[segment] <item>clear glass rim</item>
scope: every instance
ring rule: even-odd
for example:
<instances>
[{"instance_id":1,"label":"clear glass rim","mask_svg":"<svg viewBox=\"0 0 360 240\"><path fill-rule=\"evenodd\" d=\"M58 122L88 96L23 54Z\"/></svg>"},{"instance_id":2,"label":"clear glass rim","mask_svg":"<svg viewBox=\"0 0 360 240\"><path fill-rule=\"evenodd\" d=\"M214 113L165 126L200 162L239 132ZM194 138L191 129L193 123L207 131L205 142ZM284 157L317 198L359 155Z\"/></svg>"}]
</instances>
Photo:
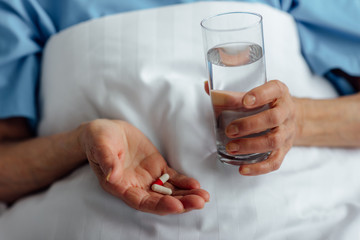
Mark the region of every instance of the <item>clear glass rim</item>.
<instances>
[{"instance_id":1,"label":"clear glass rim","mask_svg":"<svg viewBox=\"0 0 360 240\"><path fill-rule=\"evenodd\" d=\"M225 32L234 31L245 30L253 27L256 26L261 23L263 18L260 14L252 12L224 12L226 13L222 13L210 16L204 19L200 22L201 27L206 30L208 31L221 32ZM210 20L216 17L227 15L231 15L232 14L244 14L256 16L258 17L258 21L256 21L252 24L245 27L232 28L226 29L222 29L206 27L205 24L208 20Z\"/></svg>"}]
</instances>

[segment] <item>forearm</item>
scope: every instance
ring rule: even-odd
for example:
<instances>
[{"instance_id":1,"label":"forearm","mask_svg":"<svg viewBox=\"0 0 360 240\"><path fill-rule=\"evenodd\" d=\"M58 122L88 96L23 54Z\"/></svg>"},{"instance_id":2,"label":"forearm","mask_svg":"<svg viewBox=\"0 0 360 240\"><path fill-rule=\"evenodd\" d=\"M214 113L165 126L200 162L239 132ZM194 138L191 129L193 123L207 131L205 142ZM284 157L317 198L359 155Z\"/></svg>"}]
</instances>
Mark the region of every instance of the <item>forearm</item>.
<instances>
[{"instance_id":1,"label":"forearm","mask_svg":"<svg viewBox=\"0 0 360 240\"><path fill-rule=\"evenodd\" d=\"M85 161L86 157L80 149L78 141L78 129L70 132L39 138L33 138L21 141L9 141L0 143L0 201L11 202L22 196L45 187L49 185L71 171Z\"/></svg>"},{"instance_id":2,"label":"forearm","mask_svg":"<svg viewBox=\"0 0 360 240\"><path fill-rule=\"evenodd\" d=\"M309 146L345 147L360 147L360 94L335 99L321 100L294 98L297 110L297 122L298 128L294 145Z\"/></svg>"}]
</instances>

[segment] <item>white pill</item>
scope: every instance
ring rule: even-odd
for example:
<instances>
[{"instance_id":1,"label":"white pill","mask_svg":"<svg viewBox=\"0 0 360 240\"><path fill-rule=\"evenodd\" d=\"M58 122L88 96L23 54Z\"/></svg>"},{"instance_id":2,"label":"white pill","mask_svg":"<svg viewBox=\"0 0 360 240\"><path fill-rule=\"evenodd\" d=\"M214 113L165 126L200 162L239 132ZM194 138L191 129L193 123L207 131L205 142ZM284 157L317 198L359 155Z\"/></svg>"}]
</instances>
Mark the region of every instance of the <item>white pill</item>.
<instances>
[{"instance_id":1,"label":"white pill","mask_svg":"<svg viewBox=\"0 0 360 240\"><path fill-rule=\"evenodd\" d=\"M166 195L170 195L172 194L172 190L171 189L157 184L153 184L151 188L152 188L152 190L158 193Z\"/></svg>"},{"instance_id":2,"label":"white pill","mask_svg":"<svg viewBox=\"0 0 360 240\"><path fill-rule=\"evenodd\" d=\"M162 182L163 184L168 181L169 177L169 174L166 173L164 174L159 178Z\"/></svg>"}]
</instances>

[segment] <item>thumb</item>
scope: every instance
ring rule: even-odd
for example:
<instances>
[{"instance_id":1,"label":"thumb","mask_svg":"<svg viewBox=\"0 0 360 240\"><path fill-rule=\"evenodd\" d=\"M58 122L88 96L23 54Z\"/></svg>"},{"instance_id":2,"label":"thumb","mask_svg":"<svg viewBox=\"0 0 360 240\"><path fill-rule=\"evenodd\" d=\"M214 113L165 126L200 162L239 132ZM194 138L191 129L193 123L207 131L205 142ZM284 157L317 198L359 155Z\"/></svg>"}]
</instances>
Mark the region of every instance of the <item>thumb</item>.
<instances>
[{"instance_id":1,"label":"thumb","mask_svg":"<svg viewBox=\"0 0 360 240\"><path fill-rule=\"evenodd\" d=\"M87 154L88 160L95 173L99 179L104 180L110 183L113 183L116 178L116 176L119 171L119 162L118 160L120 155L117 154L113 152L107 147L102 146L104 147L99 147L93 148L89 151L87 151Z\"/></svg>"},{"instance_id":2,"label":"thumb","mask_svg":"<svg viewBox=\"0 0 360 240\"><path fill-rule=\"evenodd\" d=\"M105 180L110 183L113 184L118 181L121 177L122 176L123 164L125 156L124 153L119 153L117 154L112 154L111 156L104 160L105 163L106 161L103 173L104 171Z\"/></svg>"}]
</instances>

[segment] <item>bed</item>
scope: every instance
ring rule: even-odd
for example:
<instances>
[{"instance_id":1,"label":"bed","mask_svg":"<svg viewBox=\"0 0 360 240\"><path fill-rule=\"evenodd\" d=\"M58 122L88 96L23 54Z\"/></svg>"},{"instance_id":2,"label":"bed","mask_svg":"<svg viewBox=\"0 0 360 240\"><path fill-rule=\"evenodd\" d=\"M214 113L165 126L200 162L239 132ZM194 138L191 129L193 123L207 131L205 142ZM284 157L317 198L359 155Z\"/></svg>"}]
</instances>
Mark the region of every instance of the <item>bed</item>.
<instances>
[{"instance_id":1,"label":"bed","mask_svg":"<svg viewBox=\"0 0 360 240\"><path fill-rule=\"evenodd\" d=\"M292 95L300 97L323 98L337 97L336 92L328 82L320 77L313 75L302 56L295 24L290 15L261 4L226 2L200 2L125 13L106 17L79 24L59 33L51 38L44 52L41 82L41 119L38 135L46 135L73 129L82 122L100 118L123 119L138 127L156 146L173 168L199 180L202 187L210 193L210 201L204 209L179 215L159 216L137 211L102 190L89 166L84 166L50 186L47 190L22 199L9 208L0 204L0 239L8 240L17 239L37 240L46 239L163 239L196 240L261 239L268 240L291 239L320 239L349 240L360 239L360 149L350 149L306 147L293 147L287 155L280 169L272 173L255 177L240 176L237 167L225 165L217 162L210 99L202 88L207 76L201 37L200 20L213 14L229 11L248 11L261 13L264 18L265 53L268 79L278 79L287 84Z\"/></svg>"}]
</instances>

